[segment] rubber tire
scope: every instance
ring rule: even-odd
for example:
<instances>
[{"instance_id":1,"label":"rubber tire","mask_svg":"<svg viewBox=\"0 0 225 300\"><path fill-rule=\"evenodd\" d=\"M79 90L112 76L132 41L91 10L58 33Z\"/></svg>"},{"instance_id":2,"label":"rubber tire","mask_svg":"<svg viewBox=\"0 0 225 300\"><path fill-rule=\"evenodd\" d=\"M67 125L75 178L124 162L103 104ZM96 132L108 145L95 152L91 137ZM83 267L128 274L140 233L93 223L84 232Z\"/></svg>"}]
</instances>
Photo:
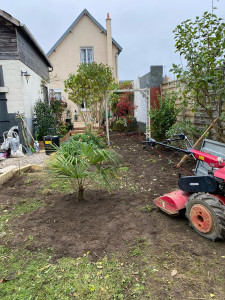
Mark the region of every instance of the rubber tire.
<instances>
[{"instance_id":1,"label":"rubber tire","mask_svg":"<svg viewBox=\"0 0 225 300\"><path fill-rule=\"evenodd\" d=\"M186 207L186 216L190 222L190 226L200 235L208 239L213 241L217 240L221 240L225 239L225 205L222 204L217 197L211 195L207 193L193 193L189 198L185 205ZM212 231L208 233L204 233L198 230L193 224L190 218L190 213L191 209L195 204L199 204L203 206L211 213L213 220L214 224L214 227Z\"/></svg>"}]
</instances>

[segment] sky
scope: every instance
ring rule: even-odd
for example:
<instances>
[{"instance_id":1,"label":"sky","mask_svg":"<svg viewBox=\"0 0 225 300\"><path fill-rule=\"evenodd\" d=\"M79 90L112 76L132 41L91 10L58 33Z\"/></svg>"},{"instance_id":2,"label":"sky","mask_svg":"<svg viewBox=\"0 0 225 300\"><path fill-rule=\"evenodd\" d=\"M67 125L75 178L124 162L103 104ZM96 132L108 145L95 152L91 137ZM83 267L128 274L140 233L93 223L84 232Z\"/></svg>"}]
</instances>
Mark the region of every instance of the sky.
<instances>
[{"instance_id":1,"label":"sky","mask_svg":"<svg viewBox=\"0 0 225 300\"><path fill-rule=\"evenodd\" d=\"M169 72L173 63L180 64L180 58L178 53L174 53L175 46L173 30L183 21L187 19L194 20L196 16L201 16L206 11L212 11L212 0L108 0L0 0L0 9L4 10L26 25L46 54L50 49L84 9L86 8L93 17L106 29L105 21L108 11L112 20L112 37L121 45L123 49L119 56L119 80L134 80L148 73L151 65L163 65L164 72L170 79L174 79L174 75ZM214 5L218 8L213 12L225 20L225 0L214 0Z\"/></svg>"}]
</instances>

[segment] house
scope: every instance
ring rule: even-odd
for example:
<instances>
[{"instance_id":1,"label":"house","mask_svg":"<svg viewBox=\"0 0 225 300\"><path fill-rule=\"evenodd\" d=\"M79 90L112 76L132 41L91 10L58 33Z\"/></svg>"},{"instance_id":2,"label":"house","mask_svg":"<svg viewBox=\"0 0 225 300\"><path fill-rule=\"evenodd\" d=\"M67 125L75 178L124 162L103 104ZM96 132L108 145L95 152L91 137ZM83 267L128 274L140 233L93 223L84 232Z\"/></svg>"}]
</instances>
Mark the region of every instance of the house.
<instances>
[{"instance_id":1,"label":"house","mask_svg":"<svg viewBox=\"0 0 225 300\"><path fill-rule=\"evenodd\" d=\"M118 65L118 56L122 50L121 46L112 38L111 31L111 20L108 13L107 15L106 24L106 29L89 13L87 9L84 9L78 17L60 38L50 50L47 55L54 67L54 69L50 77L50 87L56 99L62 99L68 101L68 106L73 112L78 109L72 101L68 100L68 96L64 91L64 82L70 73L75 73L79 64L82 63L90 63L94 61L98 63L102 63L112 67L114 78L119 82ZM85 107L81 108L85 110Z\"/></svg>"},{"instance_id":2,"label":"house","mask_svg":"<svg viewBox=\"0 0 225 300\"><path fill-rule=\"evenodd\" d=\"M17 111L23 113L29 128L32 132L33 105L38 99L42 99L48 102L48 91L49 71L51 71L53 67L48 58L26 26L3 10L0 10L0 95L0 143L3 139L3 132L8 130L15 125L19 125L18 119L15 118Z\"/></svg>"}]
</instances>

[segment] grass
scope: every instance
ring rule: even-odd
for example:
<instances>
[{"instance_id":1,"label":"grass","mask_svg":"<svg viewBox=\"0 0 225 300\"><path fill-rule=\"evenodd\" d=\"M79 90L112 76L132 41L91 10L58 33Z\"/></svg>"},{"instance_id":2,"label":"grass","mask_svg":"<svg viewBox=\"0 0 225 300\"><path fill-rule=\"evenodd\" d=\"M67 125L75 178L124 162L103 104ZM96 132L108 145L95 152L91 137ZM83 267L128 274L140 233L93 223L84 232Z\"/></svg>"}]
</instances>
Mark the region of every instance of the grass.
<instances>
[{"instance_id":1,"label":"grass","mask_svg":"<svg viewBox=\"0 0 225 300\"><path fill-rule=\"evenodd\" d=\"M27 213L35 210L44 205L44 203L43 201L38 199L39 198L36 198L32 199L17 199L17 204L15 204L9 209L4 209L0 220L0 232L7 230L8 224L8 223L10 220L23 215Z\"/></svg>"},{"instance_id":2,"label":"grass","mask_svg":"<svg viewBox=\"0 0 225 300\"><path fill-rule=\"evenodd\" d=\"M73 298L78 299L127 299L129 293L129 299L140 299L145 287L143 276L133 264L127 264L120 261L115 257L109 260L106 257L96 262L91 262L88 253L81 257L76 259L70 258L61 258L55 263L51 262L52 257L46 252L39 252L35 253L25 250L10 250L5 247L0 248L2 267L0 272L1 284L0 299L69 299Z\"/></svg>"}]
</instances>

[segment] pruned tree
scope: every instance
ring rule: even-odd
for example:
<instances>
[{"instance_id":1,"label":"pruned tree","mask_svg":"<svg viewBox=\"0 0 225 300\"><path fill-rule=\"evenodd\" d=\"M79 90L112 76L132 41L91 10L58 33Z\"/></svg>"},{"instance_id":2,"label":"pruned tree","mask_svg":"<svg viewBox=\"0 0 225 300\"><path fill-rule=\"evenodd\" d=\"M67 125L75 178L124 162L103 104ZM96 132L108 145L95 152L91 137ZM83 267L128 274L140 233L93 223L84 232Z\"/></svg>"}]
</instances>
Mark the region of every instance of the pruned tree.
<instances>
[{"instance_id":1,"label":"pruned tree","mask_svg":"<svg viewBox=\"0 0 225 300\"><path fill-rule=\"evenodd\" d=\"M219 114L220 117L218 122L214 126L216 136L219 141L225 141L223 134L223 126L224 115L222 112L222 105L224 101L225 93L225 23L213 13L205 12L202 17L196 17L195 21L187 20L178 25L174 31L175 35L175 42L176 52L180 52L181 62L183 58L186 63L186 66L180 65L173 64L173 68L172 70L183 85L182 92L182 96L183 102L187 104L191 100L193 100L193 110L199 110L200 107L207 115L211 121ZM214 114L216 109L217 115Z\"/></svg>"},{"instance_id":2,"label":"pruned tree","mask_svg":"<svg viewBox=\"0 0 225 300\"><path fill-rule=\"evenodd\" d=\"M65 86L65 90L69 95L69 99L76 103L78 107L79 113L82 117L86 125L94 124L97 120L100 124L102 119L104 108L104 103L111 86L114 81L111 68L101 63L99 64L95 62L87 64L83 63L79 65L78 69L76 74L70 74L67 80L64 82ZM86 110L82 112L81 108L83 104L85 104Z\"/></svg>"}]
</instances>

